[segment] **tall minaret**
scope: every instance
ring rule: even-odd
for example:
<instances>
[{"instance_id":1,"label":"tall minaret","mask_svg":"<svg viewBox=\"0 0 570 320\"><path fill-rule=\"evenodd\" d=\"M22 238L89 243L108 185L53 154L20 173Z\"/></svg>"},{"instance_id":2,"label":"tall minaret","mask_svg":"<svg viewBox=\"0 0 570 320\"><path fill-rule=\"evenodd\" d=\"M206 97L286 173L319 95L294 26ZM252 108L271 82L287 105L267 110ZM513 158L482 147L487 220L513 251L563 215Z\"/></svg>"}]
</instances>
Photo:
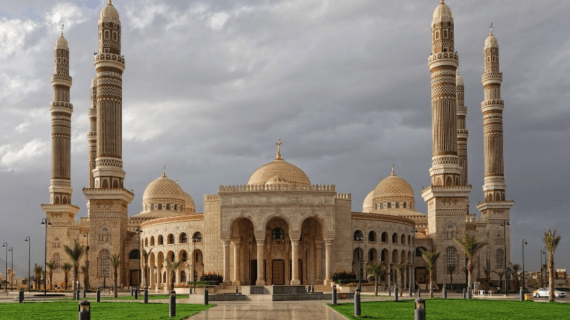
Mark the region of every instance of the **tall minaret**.
<instances>
[{"instance_id":1,"label":"tall minaret","mask_svg":"<svg viewBox=\"0 0 570 320\"><path fill-rule=\"evenodd\" d=\"M95 181L93 175L93 171L96 166L97 144L97 77L94 77L92 81L91 90L91 106L88 111L89 115L90 125L90 129L88 133L88 169L89 177L88 184L89 188L95 188Z\"/></svg>"},{"instance_id":2,"label":"tall minaret","mask_svg":"<svg viewBox=\"0 0 570 320\"><path fill-rule=\"evenodd\" d=\"M483 216L488 218L493 217L497 219L509 219L509 210L515 202L511 201L505 201L506 197L505 193L506 187L504 176L503 137L503 118L504 102L501 98L501 94L502 74L499 69L499 48L497 38L492 34L492 25L490 34L485 42L484 54L485 72L482 78L485 99L481 105L483 114L484 150L484 159L485 175L483 188L485 201L477 205Z\"/></svg>"},{"instance_id":3,"label":"tall minaret","mask_svg":"<svg viewBox=\"0 0 570 320\"><path fill-rule=\"evenodd\" d=\"M125 172L122 167L122 75L125 68L125 60L121 53L121 25L118 12L110 1L102 10L98 24L98 51L95 56L96 82L92 84L92 97L94 101L90 110L90 120L92 124L89 135L89 146L96 149L94 156L90 148L89 162L90 168L95 160L89 187L83 190L88 202L89 234L90 252L105 262L89 270L99 270L89 274L94 278L91 282L93 286L102 285L105 277L109 277L111 273L105 257L116 254L124 258L124 246L123 239L127 239L128 225L128 205L133 200L134 194L123 187ZM121 284L125 278L125 269L120 268L119 275Z\"/></svg>"},{"instance_id":4,"label":"tall minaret","mask_svg":"<svg viewBox=\"0 0 570 320\"><path fill-rule=\"evenodd\" d=\"M465 91L464 86L464 82L462 78L457 71L456 79L456 83L457 89L456 88L457 106L457 150L458 154L459 164L461 168L461 174L459 180L459 184L464 186L468 185L468 162L467 153L468 131L466 128L466 121L467 109L464 105L464 95Z\"/></svg>"},{"instance_id":5,"label":"tall minaret","mask_svg":"<svg viewBox=\"0 0 570 320\"><path fill-rule=\"evenodd\" d=\"M462 170L458 155L457 94L457 79L458 57L454 45L454 21L451 10L442 0L434 12L431 25L432 35L432 53L428 59L428 63L431 74L432 148L432 166L430 170L431 185L422 191L422 196L428 205L428 235L438 246L442 245L446 248L454 245L454 240L446 235L445 230L453 227L457 235L465 232L465 217L468 213L468 197L472 187L464 185L460 181ZM460 260L456 270L461 270L463 266ZM445 266L437 266L437 270L445 270ZM439 263L444 263L444 259Z\"/></svg>"}]
</instances>

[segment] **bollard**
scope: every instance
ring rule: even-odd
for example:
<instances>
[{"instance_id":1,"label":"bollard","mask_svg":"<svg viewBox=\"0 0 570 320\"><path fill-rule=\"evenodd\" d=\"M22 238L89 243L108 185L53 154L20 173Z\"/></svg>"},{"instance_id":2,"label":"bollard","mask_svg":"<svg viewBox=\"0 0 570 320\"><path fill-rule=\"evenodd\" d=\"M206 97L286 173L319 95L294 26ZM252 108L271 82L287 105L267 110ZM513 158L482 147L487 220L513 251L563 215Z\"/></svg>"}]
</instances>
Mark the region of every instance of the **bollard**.
<instances>
[{"instance_id":1,"label":"bollard","mask_svg":"<svg viewBox=\"0 0 570 320\"><path fill-rule=\"evenodd\" d=\"M336 285L333 285L332 294L332 305L337 305L337 290Z\"/></svg>"},{"instance_id":2,"label":"bollard","mask_svg":"<svg viewBox=\"0 0 570 320\"><path fill-rule=\"evenodd\" d=\"M392 292L391 286L388 290L388 295L391 296Z\"/></svg>"},{"instance_id":3,"label":"bollard","mask_svg":"<svg viewBox=\"0 0 570 320\"><path fill-rule=\"evenodd\" d=\"M171 292L170 290L169 307L169 317L175 317L176 315L176 293L173 289Z\"/></svg>"},{"instance_id":4,"label":"bollard","mask_svg":"<svg viewBox=\"0 0 570 320\"><path fill-rule=\"evenodd\" d=\"M235 288L235 294L239 294L239 290L237 285Z\"/></svg>"},{"instance_id":5,"label":"bollard","mask_svg":"<svg viewBox=\"0 0 570 320\"><path fill-rule=\"evenodd\" d=\"M398 302L399 301L398 298L398 293L399 289L398 286L395 286L394 293L394 302Z\"/></svg>"},{"instance_id":6,"label":"bollard","mask_svg":"<svg viewBox=\"0 0 570 320\"><path fill-rule=\"evenodd\" d=\"M134 288L132 287L130 288L131 296L134 296Z\"/></svg>"},{"instance_id":7,"label":"bollard","mask_svg":"<svg viewBox=\"0 0 570 320\"><path fill-rule=\"evenodd\" d=\"M413 296L412 287L410 284L409 289L409 297L412 297Z\"/></svg>"},{"instance_id":8,"label":"bollard","mask_svg":"<svg viewBox=\"0 0 570 320\"><path fill-rule=\"evenodd\" d=\"M24 290L22 287L19 291L18 300L19 303L23 303L24 299Z\"/></svg>"},{"instance_id":9,"label":"bollard","mask_svg":"<svg viewBox=\"0 0 570 320\"><path fill-rule=\"evenodd\" d=\"M421 298L417 298L415 302L415 315L414 319L417 320L426 320L426 313L425 304L425 300Z\"/></svg>"},{"instance_id":10,"label":"bollard","mask_svg":"<svg viewBox=\"0 0 570 320\"><path fill-rule=\"evenodd\" d=\"M85 287L83 290L83 298L86 299L87 294L87 290Z\"/></svg>"},{"instance_id":11,"label":"bollard","mask_svg":"<svg viewBox=\"0 0 570 320\"><path fill-rule=\"evenodd\" d=\"M204 291L204 305L208 305L208 290L205 286Z\"/></svg>"},{"instance_id":12,"label":"bollard","mask_svg":"<svg viewBox=\"0 0 570 320\"><path fill-rule=\"evenodd\" d=\"M445 284L443 287L443 299L446 300L447 298L447 290Z\"/></svg>"},{"instance_id":13,"label":"bollard","mask_svg":"<svg viewBox=\"0 0 570 320\"><path fill-rule=\"evenodd\" d=\"M143 296L143 302L144 304L148 304L148 288L145 288Z\"/></svg>"},{"instance_id":14,"label":"bollard","mask_svg":"<svg viewBox=\"0 0 570 320\"><path fill-rule=\"evenodd\" d=\"M138 287L135 287L134 290L134 299L137 300L138 300Z\"/></svg>"},{"instance_id":15,"label":"bollard","mask_svg":"<svg viewBox=\"0 0 570 320\"><path fill-rule=\"evenodd\" d=\"M360 290L358 289L355 290L354 299L355 316L358 317L361 315L360 295Z\"/></svg>"},{"instance_id":16,"label":"bollard","mask_svg":"<svg viewBox=\"0 0 570 320\"><path fill-rule=\"evenodd\" d=\"M79 303L79 320L90 320L90 302L86 301L88 300L84 300Z\"/></svg>"},{"instance_id":17,"label":"bollard","mask_svg":"<svg viewBox=\"0 0 570 320\"><path fill-rule=\"evenodd\" d=\"M312 285L311 288L311 293L314 293L314 285Z\"/></svg>"},{"instance_id":18,"label":"bollard","mask_svg":"<svg viewBox=\"0 0 570 320\"><path fill-rule=\"evenodd\" d=\"M471 299L471 295L472 293L471 288L467 288L467 299L471 300L469 299Z\"/></svg>"},{"instance_id":19,"label":"bollard","mask_svg":"<svg viewBox=\"0 0 570 320\"><path fill-rule=\"evenodd\" d=\"M520 301L523 302L524 302L524 294L522 286L520 289Z\"/></svg>"},{"instance_id":20,"label":"bollard","mask_svg":"<svg viewBox=\"0 0 570 320\"><path fill-rule=\"evenodd\" d=\"M466 290L467 289L463 288L463 299L466 299Z\"/></svg>"},{"instance_id":21,"label":"bollard","mask_svg":"<svg viewBox=\"0 0 570 320\"><path fill-rule=\"evenodd\" d=\"M421 297L421 292L419 287L417 293L418 298Z\"/></svg>"},{"instance_id":22,"label":"bollard","mask_svg":"<svg viewBox=\"0 0 570 320\"><path fill-rule=\"evenodd\" d=\"M100 302L101 294L100 288L97 288L96 295L96 301L99 303Z\"/></svg>"}]
</instances>

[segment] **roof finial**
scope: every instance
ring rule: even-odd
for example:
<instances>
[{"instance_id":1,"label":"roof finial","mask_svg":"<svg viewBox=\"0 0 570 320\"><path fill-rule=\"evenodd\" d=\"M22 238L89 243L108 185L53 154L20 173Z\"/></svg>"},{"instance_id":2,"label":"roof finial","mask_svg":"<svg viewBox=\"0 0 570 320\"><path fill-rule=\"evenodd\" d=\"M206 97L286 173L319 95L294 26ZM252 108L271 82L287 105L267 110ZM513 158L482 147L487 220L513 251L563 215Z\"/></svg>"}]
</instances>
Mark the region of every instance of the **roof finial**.
<instances>
[{"instance_id":1,"label":"roof finial","mask_svg":"<svg viewBox=\"0 0 570 320\"><path fill-rule=\"evenodd\" d=\"M166 169L166 165L164 165L163 168L163 175L161 176L166 177L165 171Z\"/></svg>"},{"instance_id":2,"label":"roof finial","mask_svg":"<svg viewBox=\"0 0 570 320\"><path fill-rule=\"evenodd\" d=\"M62 24L61 27L61 36L63 37L64 24Z\"/></svg>"},{"instance_id":3,"label":"roof finial","mask_svg":"<svg viewBox=\"0 0 570 320\"><path fill-rule=\"evenodd\" d=\"M441 0L441 4L444 4L444 0Z\"/></svg>"},{"instance_id":4,"label":"roof finial","mask_svg":"<svg viewBox=\"0 0 570 320\"><path fill-rule=\"evenodd\" d=\"M395 175L394 168L395 170L395 164L393 164L392 167L392 171L391 175Z\"/></svg>"},{"instance_id":5,"label":"roof finial","mask_svg":"<svg viewBox=\"0 0 570 320\"><path fill-rule=\"evenodd\" d=\"M112 0L109 0L108 4L112 5Z\"/></svg>"},{"instance_id":6,"label":"roof finial","mask_svg":"<svg viewBox=\"0 0 570 320\"><path fill-rule=\"evenodd\" d=\"M493 34L492 30L493 32L493 25L491 22L490 29L490 36L494 35Z\"/></svg>"},{"instance_id":7,"label":"roof finial","mask_svg":"<svg viewBox=\"0 0 570 320\"><path fill-rule=\"evenodd\" d=\"M279 138L277 144L276 142L277 148L277 153L275 161L276 160L284 160L281 157L280 150L280 146L282 143L282 142Z\"/></svg>"}]
</instances>

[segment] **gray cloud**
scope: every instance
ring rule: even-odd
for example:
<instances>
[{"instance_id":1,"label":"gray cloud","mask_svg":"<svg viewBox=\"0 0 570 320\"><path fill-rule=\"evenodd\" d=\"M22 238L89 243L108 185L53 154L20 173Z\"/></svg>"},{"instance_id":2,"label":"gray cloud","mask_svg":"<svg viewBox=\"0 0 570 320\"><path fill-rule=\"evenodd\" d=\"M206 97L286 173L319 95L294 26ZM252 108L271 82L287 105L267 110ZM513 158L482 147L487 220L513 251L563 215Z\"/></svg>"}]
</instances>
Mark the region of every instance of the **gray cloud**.
<instances>
[{"instance_id":1,"label":"gray cloud","mask_svg":"<svg viewBox=\"0 0 570 320\"><path fill-rule=\"evenodd\" d=\"M418 209L426 211L419 192L428 185L431 150L430 78L426 60L430 52L430 23L437 1L298 1L116 1L123 26L123 53L128 61L124 81L124 161L127 174L126 186L137 193L129 214L139 213L144 187L161 174L164 163L171 178L177 178L202 211L202 195L216 192L219 185L245 184L253 171L275 157L275 140L283 138L282 157L306 171L313 183L336 184L339 192L352 192L354 211L360 211L363 199L383 175L387 177L394 162L398 174L409 181L414 188ZM520 262L520 240L528 239L527 266L537 269L541 234L550 226L562 232L570 227L564 214L570 210L568 198L568 149L570 62L567 57L570 46L566 13L570 10L570 3L560 0L531 1L449 0L455 19L461 73L465 81L468 112L470 181L473 185L471 209L482 199L483 169L481 104L482 99L483 45L492 21L501 47L501 68L504 74L503 95L505 102L505 159L508 196L517 202L512 210L513 262ZM94 72L92 56L97 49L97 21L103 1L6 1L0 14L0 124L0 178L2 182L0 241L8 241L21 253L26 252L24 237L32 235L36 262L41 261L43 232L39 224L43 214L39 205L48 201L50 158L50 119L48 105L52 98L50 76L53 71L53 46L62 22L71 48L72 101L74 105L72 171L75 203L81 207L80 216L86 216L85 201L80 189L87 184L87 144L89 88ZM568 236L564 235L557 257L557 267L566 267L570 261ZM18 265L26 265L27 256L14 257Z\"/></svg>"}]
</instances>

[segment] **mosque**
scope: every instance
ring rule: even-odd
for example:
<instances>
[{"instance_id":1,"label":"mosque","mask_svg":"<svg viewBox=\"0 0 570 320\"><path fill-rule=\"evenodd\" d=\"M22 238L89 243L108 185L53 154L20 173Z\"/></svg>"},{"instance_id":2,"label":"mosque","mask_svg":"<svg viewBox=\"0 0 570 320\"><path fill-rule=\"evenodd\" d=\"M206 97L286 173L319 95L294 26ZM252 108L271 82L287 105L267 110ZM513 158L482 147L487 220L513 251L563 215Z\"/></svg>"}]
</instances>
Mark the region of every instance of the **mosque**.
<instances>
[{"instance_id":1,"label":"mosque","mask_svg":"<svg viewBox=\"0 0 570 320\"><path fill-rule=\"evenodd\" d=\"M165 261L182 261L174 277L175 284L183 284L209 272L219 273L225 282L234 285L332 285L334 273L339 270L357 271L360 261L364 266L373 261L386 262L390 271L385 279L388 285L396 283L395 264L405 264L405 285L427 282L421 250L442 252L437 264L437 283L449 283L448 266L454 265L454 283L466 282L466 257L454 239L466 233L490 244L475 258L475 279L484 279L484 267L497 271L504 269L510 255L509 211L514 202L506 199L504 173L502 116L504 104L500 94L502 74L499 70L499 45L491 31L484 45L484 72L482 80L486 99L481 103L484 125L484 199L475 206L482 214L471 213L469 195L472 188L468 181L466 108L464 104L464 83L457 71L459 64L455 46L454 21L451 10L442 0L433 14L431 54L428 58L431 86L433 149L430 186L422 191L421 196L427 204L427 214L416 211L414 189L393 169L365 198L361 212L352 212L351 194L337 192L334 185L313 184L305 172L282 157L280 140L275 159L257 169L244 185L220 186L218 192L204 196L204 213L196 212L194 199L164 173L145 188L141 212L130 216L128 208L135 195L124 186L125 175L122 158L122 77L127 60L121 53L122 29L118 11L110 1L102 10L98 24L98 51L93 58L96 74L91 86L90 129L88 136L88 166L89 184L82 190L87 200L88 217L75 220L79 207L73 205L70 173L72 104L70 98L72 79L69 74L70 48L63 34L57 39L54 51L53 100L50 104L52 119L52 139L50 203L41 205L51 224L47 231L47 259L62 264L69 261L63 247L78 242L89 248L79 264L87 267L91 288L112 280L111 255L118 255L122 261L119 271L119 283L125 286L140 285L163 291L170 280ZM65 279L60 267L54 271L53 282L60 285ZM143 249L150 253L147 263L140 257ZM499 277L493 272L490 277L496 281Z\"/></svg>"}]
</instances>

